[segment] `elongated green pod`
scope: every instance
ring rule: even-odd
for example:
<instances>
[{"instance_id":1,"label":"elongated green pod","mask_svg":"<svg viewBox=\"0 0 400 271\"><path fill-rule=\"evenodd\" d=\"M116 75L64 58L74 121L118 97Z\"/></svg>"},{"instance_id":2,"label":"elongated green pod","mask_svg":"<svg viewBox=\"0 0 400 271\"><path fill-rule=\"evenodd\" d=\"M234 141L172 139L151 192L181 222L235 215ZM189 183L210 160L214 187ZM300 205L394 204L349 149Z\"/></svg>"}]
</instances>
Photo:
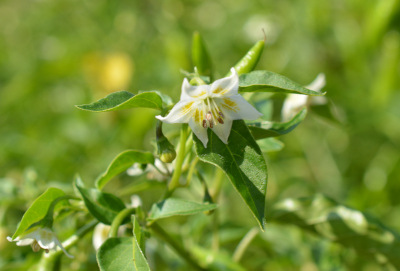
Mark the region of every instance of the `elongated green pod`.
<instances>
[{"instance_id":1,"label":"elongated green pod","mask_svg":"<svg viewBox=\"0 0 400 271\"><path fill-rule=\"evenodd\" d=\"M211 58L205 45L204 41L199 32L195 31L193 34L192 45L192 56L193 66L197 68L198 75L211 76L212 68Z\"/></svg>"},{"instance_id":2,"label":"elongated green pod","mask_svg":"<svg viewBox=\"0 0 400 271\"><path fill-rule=\"evenodd\" d=\"M257 42L254 45L239 62L238 61L234 67L238 75L246 73L253 71L257 64L260 58L264 48L265 42L265 40L261 40ZM226 75L228 76L231 74L230 72Z\"/></svg>"}]
</instances>

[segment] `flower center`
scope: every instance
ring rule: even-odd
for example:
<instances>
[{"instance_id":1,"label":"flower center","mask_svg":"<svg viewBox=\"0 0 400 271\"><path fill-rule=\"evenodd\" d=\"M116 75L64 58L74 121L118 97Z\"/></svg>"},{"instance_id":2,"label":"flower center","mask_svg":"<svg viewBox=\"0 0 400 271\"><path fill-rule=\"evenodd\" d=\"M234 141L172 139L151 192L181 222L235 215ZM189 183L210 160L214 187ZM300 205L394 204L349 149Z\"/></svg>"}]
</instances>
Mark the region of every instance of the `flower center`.
<instances>
[{"instance_id":1,"label":"flower center","mask_svg":"<svg viewBox=\"0 0 400 271\"><path fill-rule=\"evenodd\" d=\"M207 97L206 99L202 100L202 113L206 112L204 116L202 116L202 126L205 128L209 127L212 128L219 123L220 124L224 124L224 120L222 120L226 117L224 115L213 98Z\"/></svg>"}]
</instances>

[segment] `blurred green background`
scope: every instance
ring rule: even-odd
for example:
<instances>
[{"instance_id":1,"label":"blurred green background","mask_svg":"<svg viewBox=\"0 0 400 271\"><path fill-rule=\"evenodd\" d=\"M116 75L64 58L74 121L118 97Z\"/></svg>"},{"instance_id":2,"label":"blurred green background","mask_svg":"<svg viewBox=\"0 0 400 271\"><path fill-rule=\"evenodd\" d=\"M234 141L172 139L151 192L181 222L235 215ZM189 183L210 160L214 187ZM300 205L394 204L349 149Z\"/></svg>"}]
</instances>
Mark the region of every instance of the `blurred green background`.
<instances>
[{"instance_id":1,"label":"blurred green background","mask_svg":"<svg viewBox=\"0 0 400 271\"><path fill-rule=\"evenodd\" d=\"M47 0L1 0L0 5L0 205L1 215L0 250L10 247L3 236L10 235L24 211L38 194L51 184L71 190L70 184L74 173L79 172L85 181L91 184L117 154L128 148L154 150L147 139L153 137L156 111L141 109L95 114L79 110L73 105L89 103L115 91L161 90L178 100L183 77L179 69L192 70L190 56L192 32L198 30L202 34L211 53L216 73L222 77L263 34L261 29L265 29L267 46L257 68L269 70L282 74L306 86L321 72L326 74L326 91L336 118L327 118L325 113L312 108L305 121L290 134L281 138L286 147L280 152L267 154L267 161L270 173L267 198L270 203L282 198L308 196L321 192L344 204L376 216L387 225L400 232L400 151L400 4L398 0L272 1L221 0L217 1L167 1ZM364 263L349 250L303 233L294 228L272 225L265 235L256 241L263 244L253 252L268 263L248 263L249 270L362 270L353 267L376 271L374 262ZM251 227L257 225L227 181L222 204L228 205L222 221L237 225L240 237ZM23 255L16 249L0 256L0 266ZM284 97L275 97L275 111L279 112ZM324 256L318 261L311 249L318 250ZM241 214L233 219L228 214Z\"/></svg>"}]
</instances>

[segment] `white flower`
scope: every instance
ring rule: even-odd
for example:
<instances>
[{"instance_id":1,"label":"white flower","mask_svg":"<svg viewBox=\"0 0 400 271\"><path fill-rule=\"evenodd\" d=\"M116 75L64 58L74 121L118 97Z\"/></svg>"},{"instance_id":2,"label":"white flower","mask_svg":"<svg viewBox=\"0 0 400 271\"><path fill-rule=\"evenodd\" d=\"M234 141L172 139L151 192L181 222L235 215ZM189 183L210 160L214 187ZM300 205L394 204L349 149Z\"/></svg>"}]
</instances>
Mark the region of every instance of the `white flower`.
<instances>
[{"instance_id":1,"label":"white flower","mask_svg":"<svg viewBox=\"0 0 400 271\"><path fill-rule=\"evenodd\" d=\"M19 236L13 240L11 237L7 237L7 241L13 242L11 241L17 242L16 245L19 246L24 246L31 245L34 252L38 252L41 248L45 250L47 254L51 250L56 250L58 245L64 253L70 258L74 257L68 253L62 245L58 239L56 234L49 228L37 226L30 229Z\"/></svg>"},{"instance_id":2,"label":"white flower","mask_svg":"<svg viewBox=\"0 0 400 271\"><path fill-rule=\"evenodd\" d=\"M210 85L191 86L186 77L183 82L180 100L172 109L166 117L156 116L159 120L168 123L188 123L194 133L206 147L208 141L207 128L211 128L223 143L227 144L233 120L243 119L250 120L254 120L263 115L238 94L239 82L239 78L234 68L231 68L231 76L217 80Z\"/></svg>"},{"instance_id":3,"label":"white flower","mask_svg":"<svg viewBox=\"0 0 400 271\"><path fill-rule=\"evenodd\" d=\"M326 97L320 96L311 96L300 94L289 94L285 100L282 109L282 120L287 121L291 119L305 106L309 104L312 105L320 105L328 103ZM324 87L326 83L324 74L320 73L312 83L304 87L311 90L319 92Z\"/></svg>"},{"instance_id":4,"label":"white flower","mask_svg":"<svg viewBox=\"0 0 400 271\"><path fill-rule=\"evenodd\" d=\"M147 178L149 179L153 179L159 181L164 181L168 179L168 174L173 171L174 166L175 165L170 163L168 164L164 164L160 159L156 158L155 161L154 166L152 165L148 165L146 169L144 170L143 171L142 164L138 163L134 163L132 167L128 168L126 172L130 176L139 176L146 172L147 172ZM159 171L155 168L158 167Z\"/></svg>"}]
</instances>

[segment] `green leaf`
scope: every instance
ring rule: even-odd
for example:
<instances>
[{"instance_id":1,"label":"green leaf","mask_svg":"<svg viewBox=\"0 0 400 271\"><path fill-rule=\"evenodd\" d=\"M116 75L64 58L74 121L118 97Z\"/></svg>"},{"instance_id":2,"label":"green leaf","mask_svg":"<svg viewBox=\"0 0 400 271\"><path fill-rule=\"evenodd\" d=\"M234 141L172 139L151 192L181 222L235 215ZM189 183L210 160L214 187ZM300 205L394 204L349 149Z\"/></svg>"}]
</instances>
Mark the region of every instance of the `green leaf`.
<instances>
[{"instance_id":1,"label":"green leaf","mask_svg":"<svg viewBox=\"0 0 400 271\"><path fill-rule=\"evenodd\" d=\"M101 271L118 271L125 270L123 271L133 270L131 271L140 270L147 270L145 269L136 269L133 258L133 238L127 237L113 237L109 238L102 244L97 253L97 260Z\"/></svg>"},{"instance_id":2,"label":"green leaf","mask_svg":"<svg viewBox=\"0 0 400 271\"><path fill-rule=\"evenodd\" d=\"M145 238L143 234L140 226L137 219L136 219L135 215L132 215L133 231L133 261L135 266L137 270L150 271L150 268L144 254L145 242Z\"/></svg>"},{"instance_id":3,"label":"green leaf","mask_svg":"<svg viewBox=\"0 0 400 271\"><path fill-rule=\"evenodd\" d=\"M136 95L126 91L119 91L108 95L104 98L90 104L80 105L75 106L80 109L95 112L103 112L134 108L138 107L147 108L157 109L162 110L162 100L158 94L154 92L147 92L141 93Z\"/></svg>"},{"instance_id":4,"label":"green leaf","mask_svg":"<svg viewBox=\"0 0 400 271\"><path fill-rule=\"evenodd\" d=\"M384 260L383 264L390 264L400 270L400 237L398 233L386 227L378 220L358 211L340 204L322 195L318 195L309 198L291 199L287 199L276 204L273 208L270 219L283 223L295 225L304 229L310 231L330 240L337 242L347 247L354 248L357 252L370 258L379 258Z\"/></svg>"},{"instance_id":5,"label":"green leaf","mask_svg":"<svg viewBox=\"0 0 400 271\"><path fill-rule=\"evenodd\" d=\"M146 164L154 164L154 156L150 152L146 152L131 150L126 150L115 157L105 172L100 175L95 182L97 188L102 189L112 178L121 173L124 172L135 163Z\"/></svg>"},{"instance_id":6,"label":"green leaf","mask_svg":"<svg viewBox=\"0 0 400 271\"><path fill-rule=\"evenodd\" d=\"M308 110L304 107L300 112L295 115L290 121L281 123L273 122L269 121L250 123L248 123L249 128L255 140L271 137L277 137L286 134L290 132L298 126L304 119Z\"/></svg>"},{"instance_id":7,"label":"green leaf","mask_svg":"<svg viewBox=\"0 0 400 271\"><path fill-rule=\"evenodd\" d=\"M63 191L57 188L48 188L41 196L37 198L24 214L18 227L16 231L12 237L13 239L15 238L24 232L33 224L39 221L45 217L50 206L54 200L66 194Z\"/></svg>"},{"instance_id":8,"label":"green leaf","mask_svg":"<svg viewBox=\"0 0 400 271\"><path fill-rule=\"evenodd\" d=\"M214 165L220 168L226 173L233 185L237 190L256 218L261 228L264 229L265 225L265 201L268 173L266 164L262 153L260 149L243 120L237 120L233 122L232 128L227 145L220 140L210 128L208 134L209 141L206 149L195 135L193 137L197 154L200 160Z\"/></svg>"},{"instance_id":9,"label":"green leaf","mask_svg":"<svg viewBox=\"0 0 400 271\"><path fill-rule=\"evenodd\" d=\"M108 193L104 193L96 189L90 188L84 188L81 181L79 177L76 177L75 182L75 186L81 195L83 199L85 204L89 211L96 219L105 224L110 225L114 219L117 214L125 208L125 206L121 199L113 195Z\"/></svg>"},{"instance_id":10,"label":"green leaf","mask_svg":"<svg viewBox=\"0 0 400 271\"><path fill-rule=\"evenodd\" d=\"M149 91L138 91L138 94L144 93L153 92L159 95L161 98L164 105L165 106L172 105L174 103L171 97L168 95L157 90L153 90Z\"/></svg>"},{"instance_id":11,"label":"green leaf","mask_svg":"<svg viewBox=\"0 0 400 271\"><path fill-rule=\"evenodd\" d=\"M326 93L322 93L310 90L304 87L284 76L268 71L255 71L240 75L239 80L239 92L267 92L288 93L303 94L317 96L321 96Z\"/></svg>"},{"instance_id":12,"label":"green leaf","mask_svg":"<svg viewBox=\"0 0 400 271\"><path fill-rule=\"evenodd\" d=\"M280 141L275 138L266 138L264 139L258 140L257 143L263 153L270 152L279 151L283 149L284 145L284 143Z\"/></svg>"},{"instance_id":13,"label":"green leaf","mask_svg":"<svg viewBox=\"0 0 400 271\"><path fill-rule=\"evenodd\" d=\"M175 198L169 198L153 205L150 211L150 214L148 218L149 221L154 221L163 218L178 215L190 215L198 213L205 211L209 211L217 208L217 204L203 204L184 200Z\"/></svg>"}]
</instances>

